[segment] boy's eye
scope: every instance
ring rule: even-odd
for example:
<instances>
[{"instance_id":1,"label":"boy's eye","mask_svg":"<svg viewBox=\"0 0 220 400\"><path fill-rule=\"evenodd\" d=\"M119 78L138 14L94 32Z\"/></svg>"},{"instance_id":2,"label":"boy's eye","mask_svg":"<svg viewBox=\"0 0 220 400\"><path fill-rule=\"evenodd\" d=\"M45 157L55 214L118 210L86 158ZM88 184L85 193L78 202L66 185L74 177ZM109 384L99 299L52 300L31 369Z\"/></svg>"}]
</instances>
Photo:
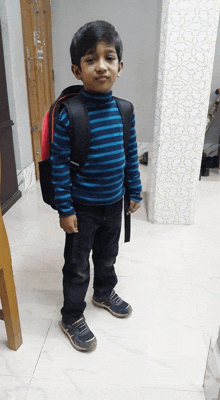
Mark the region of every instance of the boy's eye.
<instances>
[{"instance_id":1,"label":"boy's eye","mask_svg":"<svg viewBox=\"0 0 220 400\"><path fill-rule=\"evenodd\" d=\"M94 62L94 58L92 57L90 57L86 59L87 64L88 63L90 63Z\"/></svg>"},{"instance_id":2,"label":"boy's eye","mask_svg":"<svg viewBox=\"0 0 220 400\"><path fill-rule=\"evenodd\" d=\"M108 56L106 57L107 61L111 62L115 60L116 58L113 56Z\"/></svg>"}]
</instances>

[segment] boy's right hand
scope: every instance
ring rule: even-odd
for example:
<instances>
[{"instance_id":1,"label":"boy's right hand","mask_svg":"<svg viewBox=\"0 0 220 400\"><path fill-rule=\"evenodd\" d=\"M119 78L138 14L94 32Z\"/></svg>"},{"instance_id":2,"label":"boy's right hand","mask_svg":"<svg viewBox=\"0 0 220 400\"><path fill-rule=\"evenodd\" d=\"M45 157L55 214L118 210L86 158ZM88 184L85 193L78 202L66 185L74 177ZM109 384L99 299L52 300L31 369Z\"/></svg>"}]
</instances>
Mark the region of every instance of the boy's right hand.
<instances>
[{"instance_id":1,"label":"boy's right hand","mask_svg":"<svg viewBox=\"0 0 220 400\"><path fill-rule=\"evenodd\" d=\"M72 233L76 233L78 232L77 223L77 219L76 215L67 215L69 216L64 216L60 217L60 226L65 232L70 234Z\"/></svg>"}]
</instances>

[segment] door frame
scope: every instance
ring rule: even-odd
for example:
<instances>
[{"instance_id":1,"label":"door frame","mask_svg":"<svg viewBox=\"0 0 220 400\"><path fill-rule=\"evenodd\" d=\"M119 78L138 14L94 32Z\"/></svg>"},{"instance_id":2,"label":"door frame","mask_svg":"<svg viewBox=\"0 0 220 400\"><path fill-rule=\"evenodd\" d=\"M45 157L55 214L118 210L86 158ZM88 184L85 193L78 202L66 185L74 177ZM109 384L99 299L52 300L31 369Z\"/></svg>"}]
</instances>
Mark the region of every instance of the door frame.
<instances>
[{"instance_id":1,"label":"door frame","mask_svg":"<svg viewBox=\"0 0 220 400\"><path fill-rule=\"evenodd\" d=\"M52 23L51 0L20 0L22 23L24 53L26 77L28 100L32 146L33 158L35 165L35 169L36 179L39 179L39 170L38 163L42 160L41 153L41 135L42 123L44 115L47 110L54 101L54 79L53 62L52 39Z\"/></svg>"}]
</instances>

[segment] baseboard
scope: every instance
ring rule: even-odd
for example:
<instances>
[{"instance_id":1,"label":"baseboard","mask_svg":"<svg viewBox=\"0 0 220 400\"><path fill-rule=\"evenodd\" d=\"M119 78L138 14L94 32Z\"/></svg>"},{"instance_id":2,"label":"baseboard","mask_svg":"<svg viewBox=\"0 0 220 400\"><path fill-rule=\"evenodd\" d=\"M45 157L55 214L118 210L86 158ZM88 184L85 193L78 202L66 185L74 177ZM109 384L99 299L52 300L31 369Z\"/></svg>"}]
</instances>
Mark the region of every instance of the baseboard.
<instances>
[{"instance_id":1,"label":"baseboard","mask_svg":"<svg viewBox=\"0 0 220 400\"><path fill-rule=\"evenodd\" d=\"M2 214L3 215L20 199L22 195L21 191L20 190L16 190L18 191L13 195L3 204L1 208Z\"/></svg>"},{"instance_id":2,"label":"baseboard","mask_svg":"<svg viewBox=\"0 0 220 400\"><path fill-rule=\"evenodd\" d=\"M33 163L28 166L19 172L18 177L18 185L21 192L24 192L31 188L36 182L35 167L34 161Z\"/></svg>"},{"instance_id":3,"label":"baseboard","mask_svg":"<svg viewBox=\"0 0 220 400\"><path fill-rule=\"evenodd\" d=\"M137 142L137 145L138 157L142 156L144 152L148 152L151 147L152 144L148 142Z\"/></svg>"}]
</instances>

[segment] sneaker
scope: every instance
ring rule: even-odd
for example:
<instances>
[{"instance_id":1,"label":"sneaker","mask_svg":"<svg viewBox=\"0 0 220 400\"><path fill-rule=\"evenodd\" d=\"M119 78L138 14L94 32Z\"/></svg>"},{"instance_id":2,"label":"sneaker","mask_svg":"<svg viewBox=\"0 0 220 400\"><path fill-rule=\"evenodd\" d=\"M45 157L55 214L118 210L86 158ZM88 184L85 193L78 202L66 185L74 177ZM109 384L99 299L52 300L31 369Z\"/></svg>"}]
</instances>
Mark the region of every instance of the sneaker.
<instances>
[{"instance_id":1,"label":"sneaker","mask_svg":"<svg viewBox=\"0 0 220 400\"><path fill-rule=\"evenodd\" d=\"M107 309L111 314L119 318L121 318L126 317L131 314L132 310L132 308L129 304L124 301L116 294L114 290L113 290L109 297L101 298L97 298L94 294L92 301L92 303L96 306Z\"/></svg>"},{"instance_id":2,"label":"sneaker","mask_svg":"<svg viewBox=\"0 0 220 400\"><path fill-rule=\"evenodd\" d=\"M84 316L72 324L65 324L62 320L60 323L61 328L68 337L71 343L75 349L82 351L87 351L91 350L97 345L97 341L96 338L89 328L86 322L85 323L85 318Z\"/></svg>"}]
</instances>

